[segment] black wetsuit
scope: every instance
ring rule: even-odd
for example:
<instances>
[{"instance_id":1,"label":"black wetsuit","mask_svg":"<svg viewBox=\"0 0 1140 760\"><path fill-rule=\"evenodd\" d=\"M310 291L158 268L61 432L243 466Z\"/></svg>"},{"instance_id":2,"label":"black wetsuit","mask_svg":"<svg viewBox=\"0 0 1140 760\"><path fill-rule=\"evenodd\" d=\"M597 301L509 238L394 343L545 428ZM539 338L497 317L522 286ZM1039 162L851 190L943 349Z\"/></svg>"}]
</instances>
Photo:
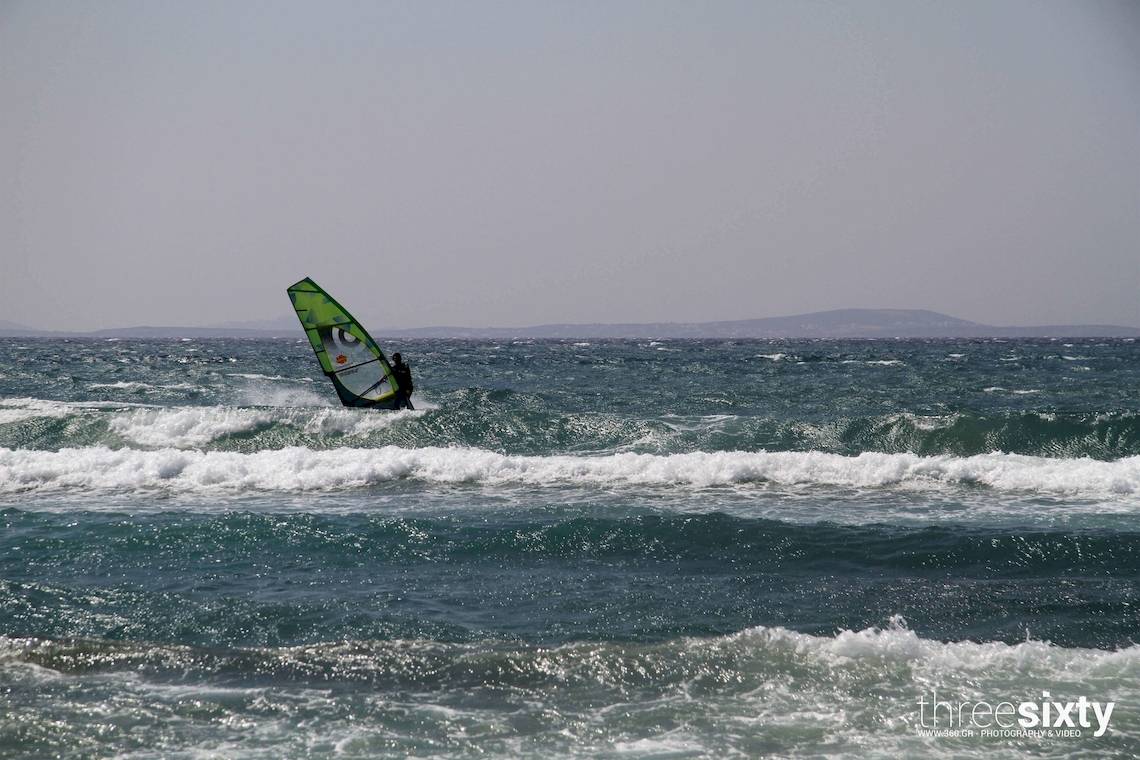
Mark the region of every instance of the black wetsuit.
<instances>
[{"instance_id":1,"label":"black wetsuit","mask_svg":"<svg viewBox=\"0 0 1140 760\"><path fill-rule=\"evenodd\" d=\"M414 388L409 365L401 362L392 365L392 372L397 384L397 391L395 399L395 409L407 408L414 410L410 398Z\"/></svg>"}]
</instances>

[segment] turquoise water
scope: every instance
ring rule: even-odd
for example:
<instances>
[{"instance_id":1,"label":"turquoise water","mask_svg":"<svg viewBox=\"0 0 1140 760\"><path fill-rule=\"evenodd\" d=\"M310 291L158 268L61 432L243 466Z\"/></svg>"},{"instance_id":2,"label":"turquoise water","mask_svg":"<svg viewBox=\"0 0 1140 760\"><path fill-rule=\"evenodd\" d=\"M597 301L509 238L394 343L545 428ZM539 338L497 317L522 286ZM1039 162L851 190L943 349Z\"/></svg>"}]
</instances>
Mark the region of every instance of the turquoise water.
<instances>
[{"instance_id":1,"label":"turquoise water","mask_svg":"<svg viewBox=\"0 0 1140 760\"><path fill-rule=\"evenodd\" d=\"M370 412L340 408L304 341L229 340L113 341L4 339L0 367L0 756L181 757L567 756L677 757L782 755L1085 756L1140 752L1140 599L1140 349L1131 341L418 341L399 346L417 373L417 412ZM1117 701L1110 728L1103 737L929 737L916 733L917 698L931 689L963 699L999 701L1059 697Z\"/></svg>"}]
</instances>

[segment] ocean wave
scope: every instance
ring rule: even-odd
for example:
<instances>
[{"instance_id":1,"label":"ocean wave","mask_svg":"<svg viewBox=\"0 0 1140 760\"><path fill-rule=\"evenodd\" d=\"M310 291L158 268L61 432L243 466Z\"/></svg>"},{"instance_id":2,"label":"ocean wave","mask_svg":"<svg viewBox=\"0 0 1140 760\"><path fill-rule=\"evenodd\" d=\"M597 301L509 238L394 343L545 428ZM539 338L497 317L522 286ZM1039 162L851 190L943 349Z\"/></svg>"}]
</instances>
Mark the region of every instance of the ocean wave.
<instances>
[{"instance_id":1,"label":"ocean wave","mask_svg":"<svg viewBox=\"0 0 1140 760\"><path fill-rule=\"evenodd\" d=\"M117 381L112 383L92 383L86 386L90 389L98 389L140 391L147 393L160 393L167 390L174 390L189 391L200 390L202 386L183 382L175 383L155 384L138 381Z\"/></svg>"},{"instance_id":2,"label":"ocean wave","mask_svg":"<svg viewBox=\"0 0 1140 760\"><path fill-rule=\"evenodd\" d=\"M756 627L723 636L657 642L577 642L550 647L512 641L354 640L272 648L203 648L156 643L0 637L0 668L9 692L22 698L8 718L21 723L20 746L29 751L60 746L58 722L68 724L65 747L126 749L147 757L156 751L156 736L130 730L141 719L164 725L158 745L163 754L212 753L222 746L231 757L284 756L304 747L306 756L420 754L426 743L434 756L610 757L617 751L684 751L703 756L817 755L894 757L903 756L986 758L1034 750L1052 756L1130 756L1137 737L1137 719L1127 707L1140 695L1140 646L1113 651L1067 648L1032 640L1016 644L935 641L918 637L897 617L887 626L818 637L779 627ZM919 698L976 702L1040 702L1044 689L1059 701L1116 702L1103 736L1007 738L954 740L919 734Z\"/></svg>"},{"instance_id":3,"label":"ocean wave","mask_svg":"<svg viewBox=\"0 0 1140 760\"><path fill-rule=\"evenodd\" d=\"M180 448L202 446L220 437L254 430L275 423L276 415L270 411L220 407L183 407L135 411L112 419L110 423L110 430L132 443L156 447L175 447Z\"/></svg>"},{"instance_id":4,"label":"ocean wave","mask_svg":"<svg viewBox=\"0 0 1140 760\"><path fill-rule=\"evenodd\" d=\"M806 451L853 454L864 452L909 453L928 456L942 454L961 456L997 452L1066 458L1088 457L1110 459L1140 454L1140 415L1133 413L1083 414L1060 414L1047 411L985 415L965 413L930 415L903 413L864 417L838 417L830 421L778 421L729 415L702 418L687 436L703 450L763 448L767 450ZM678 426L670 419L665 420L672 426Z\"/></svg>"},{"instance_id":5,"label":"ocean wave","mask_svg":"<svg viewBox=\"0 0 1140 760\"><path fill-rule=\"evenodd\" d=\"M0 425L45 418L61 419L74 415L102 411L152 407L155 405L134 402L100 401L53 401L27 397L0 399Z\"/></svg>"},{"instance_id":6,"label":"ocean wave","mask_svg":"<svg viewBox=\"0 0 1140 760\"><path fill-rule=\"evenodd\" d=\"M417 411L396 414L334 406L304 385L292 384L245 398L241 390L237 403L204 405L158 405L124 401L60 401L25 398L0 399L0 446L39 449L93 445L254 450L298 446L315 448L392 443L400 445L481 448L513 454L542 454L628 451L655 454L750 451L818 452L851 455L868 452L966 456L996 452L1074 459L1084 457L1107 460L1140 455L1140 414L1128 411L1073 413L1046 411L957 412L946 414L897 413L865 416L836 416L829 419L784 419L744 414L662 414L634 415L605 411L561 412L545 408L542 401L525 395L472 389L453 393L444 401L416 397ZM346 442L345 437L366 437L386 429L393 435ZM1032 397L1037 391L1023 390L1011 394Z\"/></svg>"},{"instance_id":7,"label":"ocean wave","mask_svg":"<svg viewBox=\"0 0 1140 760\"><path fill-rule=\"evenodd\" d=\"M28 424L31 435L14 435L25 446L50 446L74 440L115 446L124 443L151 448L199 448L258 433L266 433L270 439L268 445L313 440L339 440L345 437L361 437L422 415L422 411L393 414L367 413L333 406L164 406L127 402L101 401L71 402L17 398L0 400L0 425ZM38 424L45 420L56 420L65 424L61 429Z\"/></svg>"},{"instance_id":8,"label":"ocean wave","mask_svg":"<svg viewBox=\"0 0 1140 760\"><path fill-rule=\"evenodd\" d=\"M110 423L110 429L128 442L156 448L197 448L234 435L245 434L278 426L288 426L311 436L364 436L405 420L407 415L362 414L357 411L332 407L315 408L182 407L140 410L116 416Z\"/></svg>"},{"instance_id":9,"label":"ocean wave","mask_svg":"<svg viewBox=\"0 0 1140 760\"><path fill-rule=\"evenodd\" d=\"M556 646L536 646L501 640L451 642L417 639L346 641L266 648L204 649L192 646L104 640L57 640L0 636L0 665L23 662L61 673L122 671L207 676L226 674L271 677L288 681L351 682L422 687L552 686L601 684L609 688L635 688L652 682L658 686L694 681L723 682L729 689L745 691L742 676L784 671L799 676L818 676L830 670L858 669L921 683L937 674L947 686L956 680L998 682L1011 679L1026 685L1041 681L1096 682L1140 691L1140 644L1116 650L1069 648L1034 639L1018 643L931 640L919 637L899 615L883 626L856 631L842 630L830 636L807 634L781 627L758 626L724 636L679 638L657 643L615 642L574 642ZM719 677L731 669L735 678Z\"/></svg>"},{"instance_id":10,"label":"ocean wave","mask_svg":"<svg viewBox=\"0 0 1140 760\"><path fill-rule=\"evenodd\" d=\"M21 398L17 399L0 399L0 424L10 424L40 418L60 418L72 413L73 408L62 404L28 398Z\"/></svg>"},{"instance_id":11,"label":"ocean wave","mask_svg":"<svg viewBox=\"0 0 1140 760\"><path fill-rule=\"evenodd\" d=\"M128 390L152 389L156 386L139 381L117 381L112 383L92 383L87 386L91 389L105 389Z\"/></svg>"},{"instance_id":12,"label":"ocean wave","mask_svg":"<svg viewBox=\"0 0 1140 760\"><path fill-rule=\"evenodd\" d=\"M314 382L312 378L306 377L288 377L280 375L268 375L257 373L225 373L229 377L234 377L249 380L260 380L310 383Z\"/></svg>"},{"instance_id":13,"label":"ocean wave","mask_svg":"<svg viewBox=\"0 0 1140 760\"><path fill-rule=\"evenodd\" d=\"M432 483L548 486L575 485L592 487L659 486L698 488L750 484L793 486L833 486L862 489L892 487L924 489L968 486L989 488L997 491L1112 498L1129 497L1140 493L1140 455L1108 462L1089 459L1060 459L996 453L964 457L869 453L850 456L817 452L699 452L665 455L627 453L593 456L514 456L481 449L426 447L341 448L321 450L293 447L247 453L174 449L142 450L95 446L47 451L0 448L0 493L85 489L116 490L159 489L180 492L209 491L326 491L361 488L402 479Z\"/></svg>"},{"instance_id":14,"label":"ocean wave","mask_svg":"<svg viewBox=\"0 0 1140 760\"><path fill-rule=\"evenodd\" d=\"M101 517L87 515L81 532L60 529L74 518L12 509L0 512L0 519L22 532L1 542L0 547L34 562L43 548L22 537L35 532L54 535L53 557L67 556L92 566L138 569L146 557L162 555L166 571L187 576L203 565L203 552L255 551L268 566L303 556L314 565L347 568L379 567L377 563L438 563L445 565L494 560L501 567L529 561L601 559L626 562L715 563L738 571L839 575L859 568L864 573L943 576L949 570L989 579L1039 579L1059 575L1096 578L1133 577L1140 569L1140 533L994 527L889 527L878 524L801 523L733 516L721 512L602 517L573 517L552 522L515 515L507 525L468 524L449 516L426 518L379 512L350 516L332 514L225 512L196 519L175 519L162 515L138 517L125 526L114 513ZM1029 592L1028 583L1020 589L1023 599Z\"/></svg>"}]
</instances>

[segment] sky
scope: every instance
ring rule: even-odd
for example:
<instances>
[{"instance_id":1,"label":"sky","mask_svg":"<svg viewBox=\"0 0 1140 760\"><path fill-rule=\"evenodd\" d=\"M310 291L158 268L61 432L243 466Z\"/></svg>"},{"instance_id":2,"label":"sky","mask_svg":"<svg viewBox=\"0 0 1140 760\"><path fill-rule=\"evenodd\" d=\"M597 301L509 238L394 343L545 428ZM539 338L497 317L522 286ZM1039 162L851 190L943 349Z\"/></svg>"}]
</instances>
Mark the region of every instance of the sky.
<instances>
[{"instance_id":1,"label":"sky","mask_svg":"<svg viewBox=\"0 0 1140 760\"><path fill-rule=\"evenodd\" d=\"M311 275L369 326L524 326L556 322L646 322L742 319L851 307L931 309L991 324L1140 323L1140 3L1115 0L884 2L767 1L274 2L0 0L0 319L45 329L83 330L138 325L205 325L290 316L286 286Z\"/></svg>"}]
</instances>

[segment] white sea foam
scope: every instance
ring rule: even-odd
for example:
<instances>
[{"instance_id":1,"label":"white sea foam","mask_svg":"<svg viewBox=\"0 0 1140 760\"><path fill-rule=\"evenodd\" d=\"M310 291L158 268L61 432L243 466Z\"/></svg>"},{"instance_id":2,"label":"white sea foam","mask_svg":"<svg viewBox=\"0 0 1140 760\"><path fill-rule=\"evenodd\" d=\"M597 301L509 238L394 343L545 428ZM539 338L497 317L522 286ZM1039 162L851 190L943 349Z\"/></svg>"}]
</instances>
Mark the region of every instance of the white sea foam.
<instances>
[{"instance_id":1,"label":"white sea foam","mask_svg":"<svg viewBox=\"0 0 1140 760\"><path fill-rule=\"evenodd\" d=\"M423 412L373 413L335 407L309 407L256 408L217 406L188 406L133 410L114 417L109 428L127 442L153 448L197 448L231 435L252 432L278 424L288 425L311 435L365 436L412 417L421 416Z\"/></svg>"},{"instance_id":2,"label":"white sea foam","mask_svg":"<svg viewBox=\"0 0 1140 760\"><path fill-rule=\"evenodd\" d=\"M926 489L981 486L999 491L1118 499L1140 494L1140 456L1110 461L1048 458L996 453L964 457L866 453L853 457L817 452L698 452L668 455L620 453L603 456L512 456L473 448L345 448L318 450L296 447L247 453L166 448L157 450L111 449L103 446L49 451L0 448L0 492L53 491L76 489L159 489L180 492L213 491L323 491L359 488L401 479L444 484L626 486L710 487L749 484ZM154 439L214 435L216 428L204 433L201 418L172 419ZM213 424L241 430L255 423L251 417L219 417Z\"/></svg>"},{"instance_id":3,"label":"white sea foam","mask_svg":"<svg viewBox=\"0 0 1140 760\"><path fill-rule=\"evenodd\" d=\"M37 418L61 418L87 410L97 410L150 407L152 405L139 403L99 401L76 402L54 401L24 397L0 399L0 425Z\"/></svg>"},{"instance_id":4,"label":"white sea foam","mask_svg":"<svg viewBox=\"0 0 1140 760\"><path fill-rule=\"evenodd\" d=\"M673 431L709 431L723 429L726 423L741 419L738 415L721 414L717 415L685 415L667 414L662 416L661 421ZM649 437L653 438L652 433Z\"/></svg>"},{"instance_id":5,"label":"white sea foam","mask_svg":"<svg viewBox=\"0 0 1140 760\"><path fill-rule=\"evenodd\" d=\"M105 389L149 389L155 387L147 383L136 381L119 381L112 383L92 383L87 388L94 389L98 388Z\"/></svg>"},{"instance_id":6,"label":"white sea foam","mask_svg":"<svg viewBox=\"0 0 1140 760\"><path fill-rule=\"evenodd\" d=\"M28 398L15 398L13 399L0 399L0 424L12 423L34 418L57 418L65 416L70 412L65 405L52 402Z\"/></svg>"},{"instance_id":7,"label":"white sea foam","mask_svg":"<svg viewBox=\"0 0 1140 760\"><path fill-rule=\"evenodd\" d=\"M276 417L268 410L256 410L213 406L209 407L189 407L136 410L111 420L110 429L128 441L145 446L178 448L200 446L227 435L255 430L272 424Z\"/></svg>"},{"instance_id":8,"label":"white sea foam","mask_svg":"<svg viewBox=\"0 0 1140 760\"><path fill-rule=\"evenodd\" d=\"M613 752L619 755L631 755L637 757L662 757L700 756L706 747L700 738L687 733L679 729L651 738L640 738L635 740L614 742Z\"/></svg>"},{"instance_id":9,"label":"white sea foam","mask_svg":"<svg viewBox=\"0 0 1140 760\"><path fill-rule=\"evenodd\" d=\"M199 448L231 435L256 431L279 423L311 435L366 436L395 424L420 417L437 406L426 399L416 399L421 409L397 413L364 411L324 405L295 405L314 400L304 390L281 389L278 406L187 406L173 407L133 402L92 401L80 402L53 401L30 398L0 399L0 425L46 418L64 419L78 415L101 413L107 415L109 430L127 443L150 448ZM155 387L193 388L187 384Z\"/></svg>"},{"instance_id":10,"label":"white sea foam","mask_svg":"<svg viewBox=\"0 0 1140 760\"><path fill-rule=\"evenodd\" d=\"M578 675L586 682L607 683L643 676L624 667L631 658L660 661L670 655L692 660L696 673L702 660L724 661L723 652L736 651L741 669L748 669L749 659L760 660L768 668L793 670L806 675L797 665L849 667L868 664L878 670L889 664L906 666L917 681L936 674L967 679L1003 679L1012 676L1028 681L1040 678L1080 681L1091 678L1129 681L1140 687L1140 644L1113 650L1061 646L1031 638L1011 644L999 641L943 641L919 636L901 615L893 615L882 626L856 630L842 629L831 635L804 634L781 626L755 626L724 635L694 636L640 644L581 641L550 647L513 646L508 641L444 642L422 639L323 642L285 647L245 649L246 657L260 659L267 668L283 664L297 671L334 662L362 674L371 669L417 668L418 656L464 659L475 653L487 659L507 656L520 667L532 667L570 682ZM107 642L104 663L127 662L144 657L190 667L196 665L194 649L184 646L164 646L135 642ZM70 646L45 639L0 636L0 665L24 662L30 652ZM202 692L202 688L176 684L155 684L164 694L178 696ZM462 713L458 710L434 704L426 709L451 718ZM207 690L221 695L246 690L216 685Z\"/></svg>"},{"instance_id":11,"label":"white sea foam","mask_svg":"<svg viewBox=\"0 0 1140 760\"><path fill-rule=\"evenodd\" d=\"M762 354L756 355L756 358L762 358L767 359L773 361L779 361L783 360L787 355L783 353L775 353L773 354Z\"/></svg>"},{"instance_id":12,"label":"white sea foam","mask_svg":"<svg viewBox=\"0 0 1140 760\"><path fill-rule=\"evenodd\" d=\"M733 644L762 649L786 649L822 664L841 666L858 662L907 664L920 676L953 673L965 677L994 677L1003 672L1054 678L1079 680L1090 677L1122 675L1134 680L1140 677L1140 644L1115 651L1060 647L1044 641L1028 640L1014 644L966 641L947 642L919 637L900 616L894 616L885 628L870 628L857 631L843 630L832 636L818 636L796 632L780 627L759 626L720 638L688 640L696 646Z\"/></svg>"},{"instance_id":13,"label":"white sea foam","mask_svg":"<svg viewBox=\"0 0 1140 760\"><path fill-rule=\"evenodd\" d=\"M312 378L304 377L289 377L278 375L266 375L258 373L225 373L230 377L236 377L244 379L255 380L283 381L294 382L305 382L309 383L313 382Z\"/></svg>"},{"instance_id":14,"label":"white sea foam","mask_svg":"<svg viewBox=\"0 0 1140 760\"><path fill-rule=\"evenodd\" d=\"M145 704L171 728L201 725L204 707L212 719L207 736L176 734L162 746L175 756L258 758L290 755L299 745L369 757L395 746L416 748L429 739L461 754L521 757L690 756L752 757L762 753L780 756L1007 758L1029 754L1129 757L1135 755L1136 719L1129 709L1140 693L1140 646L1113 651L1055 646L1035 639L1015 643L923 640L896 617L887 627L813 635L765 625L722 636L677 638L654 642L581 641L542 647L509 641L443 642L428 639L348 641L226 652L165 645L0 638L0 673L21 690L14 717L32 724L42 713L87 734L93 708L104 721L136 716ZM1045 689L1064 702L1084 694L1091 702L1116 701L1106 737L1046 737L1040 745L1032 739L956 741L918 735L920 695L932 699L944 699L1037 702ZM423 684L409 694L378 688L351 692L326 686L325 673L335 681L364 682L373 677ZM253 680L233 686L213 683L198 674L215 675L219 667L254 673ZM147 676L155 666L192 675L190 685ZM497 706L504 691L515 696L508 721ZM99 663L92 676L73 663ZM282 671L290 676L282 684L267 676ZM62 673L35 660L63 664ZM119 757L153 757L149 750Z\"/></svg>"},{"instance_id":15,"label":"white sea foam","mask_svg":"<svg viewBox=\"0 0 1140 760\"><path fill-rule=\"evenodd\" d=\"M387 428L411 418L422 416L424 412L420 410L412 411L403 411L399 413L363 412L361 410L330 408L318 410L299 421L307 433L318 435L336 434L350 436L364 436Z\"/></svg>"}]
</instances>

